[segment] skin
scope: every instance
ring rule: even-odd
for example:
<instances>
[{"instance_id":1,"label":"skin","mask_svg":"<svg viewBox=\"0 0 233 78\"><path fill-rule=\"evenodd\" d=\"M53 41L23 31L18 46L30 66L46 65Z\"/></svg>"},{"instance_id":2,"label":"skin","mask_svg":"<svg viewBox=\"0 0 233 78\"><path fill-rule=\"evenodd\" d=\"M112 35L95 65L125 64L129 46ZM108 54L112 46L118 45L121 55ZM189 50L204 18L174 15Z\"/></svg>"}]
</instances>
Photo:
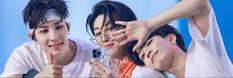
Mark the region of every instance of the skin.
<instances>
[{"instance_id":1,"label":"skin","mask_svg":"<svg viewBox=\"0 0 233 78\"><path fill-rule=\"evenodd\" d=\"M149 19L148 19L141 21L132 21L128 22L122 21L117 21L114 23L126 26L126 29L123 29L119 31L113 32L113 35L118 37L113 38L115 39L113 40L119 40L120 45L124 45L133 40L138 40L138 42L134 48L133 49L134 51L139 49L149 35L149 33L163 25L168 23L174 20L181 18L190 17L194 17L194 19L199 29L203 36L204 37L208 31L209 27L209 25L208 14L210 9L209 0L183 0L178 3L162 13ZM126 39L122 40L121 39L123 35L121 34L124 34L128 36Z\"/></svg>"},{"instance_id":2,"label":"skin","mask_svg":"<svg viewBox=\"0 0 233 78\"><path fill-rule=\"evenodd\" d=\"M173 33L169 33L167 37L163 38L160 36L154 36L146 41L145 45L138 52L140 59L144 61L146 66L150 67L151 68L160 71L167 71L171 72L177 76L178 77L183 77L184 73L185 66L186 56L185 52L180 48L177 45L176 41L176 37Z\"/></svg>"},{"instance_id":3,"label":"skin","mask_svg":"<svg viewBox=\"0 0 233 78\"><path fill-rule=\"evenodd\" d=\"M39 24L35 30L36 41L35 39L34 42L39 45L45 54L48 59L48 63L46 64L44 69L35 76L36 77L50 77L55 78L53 77L60 78L61 78L63 73L63 66L69 64L74 59L76 52L76 47L74 42L68 40L68 27L65 21L61 21L60 19L58 20L51 20L47 22ZM10 77L22 77L22 75L18 74L20 75L13 75ZM29 36L30 38L32 34L30 32ZM67 59L64 59L65 58Z\"/></svg>"},{"instance_id":4,"label":"skin","mask_svg":"<svg viewBox=\"0 0 233 78\"><path fill-rule=\"evenodd\" d=\"M115 36L114 40L118 40L121 46L122 45L126 44L130 41L134 40L138 40L138 42L134 48L133 47L134 52L136 50L139 52L141 46L145 41L147 44L146 40L150 33L160 27L172 21L180 18L189 17L193 17L194 20L203 37L207 34L209 27L209 14L208 16L210 9L209 0L183 0L178 3L162 13L149 19L141 21L129 21L131 22L117 21L114 23L118 24L127 26L125 27L127 28L118 31L114 31L113 34ZM172 43L168 44L168 42L174 41L172 40L176 38L168 36L167 38L153 37L151 38L156 42L151 43L155 46L145 46L145 48L148 47L148 49L152 50L152 53L157 51L158 49L158 55L156 54L157 58L153 58L152 60L148 59L145 59L145 63L150 67L157 70L169 71L178 77L184 77L185 65L186 56L179 47L177 47L176 43ZM149 52L150 51L143 50L138 54L142 56L141 53L148 54ZM123 36L122 34L124 34L128 36L126 39L122 40ZM171 51L166 50L166 49L170 49ZM174 58L176 60L171 60ZM151 62L153 59L153 63ZM159 45L161 46L156 46Z\"/></svg>"},{"instance_id":5,"label":"skin","mask_svg":"<svg viewBox=\"0 0 233 78\"><path fill-rule=\"evenodd\" d=\"M111 30L112 25L108 22L105 23L104 27L102 27L103 19L104 19L104 15L103 14L98 16L97 17L94 23L94 30L95 36L99 46L108 49L110 53L110 57L109 60L112 66L112 69L108 69L108 68L98 61L91 62L90 64L92 67L91 72L93 73L94 77L118 77L118 71L117 73L119 66L117 65L127 62L128 59L124 52L128 48L125 45L119 46L118 42L114 41L112 38L110 33L115 30ZM109 21L109 18L107 18L106 21ZM114 61L113 59L114 56Z\"/></svg>"},{"instance_id":6,"label":"skin","mask_svg":"<svg viewBox=\"0 0 233 78\"><path fill-rule=\"evenodd\" d=\"M38 40L34 41L41 46L41 47L44 51L49 61L49 62L45 67L43 71L38 74L37 73L36 77L62 77L63 71L63 66L68 64L74 59L76 52L75 42L74 44L73 42L68 40L68 27L65 21L61 21L60 19L58 20L52 20L42 24L39 24L38 28L35 31L36 39ZM63 59L66 58L68 59Z\"/></svg>"}]
</instances>

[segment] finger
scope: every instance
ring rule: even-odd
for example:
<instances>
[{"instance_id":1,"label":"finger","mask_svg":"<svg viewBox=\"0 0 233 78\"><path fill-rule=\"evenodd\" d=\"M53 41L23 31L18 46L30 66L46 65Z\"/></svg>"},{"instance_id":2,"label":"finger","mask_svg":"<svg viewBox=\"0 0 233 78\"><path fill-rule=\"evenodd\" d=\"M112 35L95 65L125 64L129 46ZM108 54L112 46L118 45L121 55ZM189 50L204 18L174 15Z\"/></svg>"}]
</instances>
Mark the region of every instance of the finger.
<instances>
[{"instance_id":1,"label":"finger","mask_svg":"<svg viewBox=\"0 0 233 78\"><path fill-rule=\"evenodd\" d=\"M52 61L54 60L53 55L51 52L49 56L49 61L47 61L51 64L55 63Z\"/></svg>"},{"instance_id":2,"label":"finger","mask_svg":"<svg viewBox=\"0 0 233 78\"><path fill-rule=\"evenodd\" d=\"M119 46L121 46L125 45L131 41L133 40L131 40L127 37L124 41L123 39L119 44Z\"/></svg>"},{"instance_id":3,"label":"finger","mask_svg":"<svg viewBox=\"0 0 233 78\"><path fill-rule=\"evenodd\" d=\"M98 72L98 74L104 75L108 74L109 71L110 73L110 69L108 69L105 65L98 61L95 61L94 64L95 64L93 68L94 71L97 72Z\"/></svg>"},{"instance_id":4,"label":"finger","mask_svg":"<svg viewBox=\"0 0 233 78\"><path fill-rule=\"evenodd\" d=\"M102 75L102 73L100 71L93 68L91 68L91 72L92 76L97 77L101 77Z\"/></svg>"},{"instance_id":5,"label":"finger","mask_svg":"<svg viewBox=\"0 0 233 78\"><path fill-rule=\"evenodd\" d=\"M63 71L61 71L55 70L53 73L53 75L62 75L63 73Z\"/></svg>"},{"instance_id":6,"label":"finger","mask_svg":"<svg viewBox=\"0 0 233 78\"><path fill-rule=\"evenodd\" d=\"M59 65L54 65L53 68L54 70L58 70L62 71L63 70L63 66Z\"/></svg>"},{"instance_id":7,"label":"finger","mask_svg":"<svg viewBox=\"0 0 233 78\"><path fill-rule=\"evenodd\" d=\"M63 78L63 75L61 74L59 75L53 75L55 76L51 78Z\"/></svg>"},{"instance_id":8,"label":"finger","mask_svg":"<svg viewBox=\"0 0 233 78\"><path fill-rule=\"evenodd\" d=\"M115 21L115 25L116 24L127 26L128 24L128 22L122 21Z\"/></svg>"},{"instance_id":9,"label":"finger","mask_svg":"<svg viewBox=\"0 0 233 78\"><path fill-rule=\"evenodd\" d=\"M91 70L91 76L95 78L96 76L97 78L97 75L93 70L92 68Z\"/></svg>"},{"instance_id":10,"label":"finger","mask_svg":"<svg viewBox=\"0 0 233 78\"><path fill-rule=\"evenodd\" d=\"M126 34L123 34L116 36L112 39L115 41L121 41L126 39L127 38Z\"/></svg>"},{"instance_id":11,"label":"finger","mask_svg":"<svg viewBox=\"0 0 233 78\"><path fill-rule=\"evenodd\" d=\"M139 39L136 45L134 46L133 51L139 50L142 45L146 40L145 38L141 38L143 39Z\"/></svg>"},{"instance_id":12,"label":"finger","mask_svg":"<svg viewBox=\"0 0 233 78\"><path fill-rule=\"evenodd\" d=\"M126 30L127 29L121 29L116 31L115 31L111 33L112 36L116 36L122 34L124 34Z\"/></svg>"}]
</instances>

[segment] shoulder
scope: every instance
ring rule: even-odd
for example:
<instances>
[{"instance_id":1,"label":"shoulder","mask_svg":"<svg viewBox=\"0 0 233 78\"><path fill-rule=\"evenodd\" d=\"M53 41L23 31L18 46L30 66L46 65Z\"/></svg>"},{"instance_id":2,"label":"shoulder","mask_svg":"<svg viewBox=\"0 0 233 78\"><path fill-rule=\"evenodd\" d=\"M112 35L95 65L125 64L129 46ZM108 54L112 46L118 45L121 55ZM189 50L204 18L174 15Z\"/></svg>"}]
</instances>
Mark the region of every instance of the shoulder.
<instances>
[{"instance_id":1,"label":"shoulder","mask_svg":"<svg viewBox=\"0 0 233 78\"><path fill-rule=\"evenodd\" d=\"M133 70L132 77L165 77L161 72L157 71L145 66L135 66L137 67Z\"/></svg>"},{"instance_id":2,"label":"shoulder","mask_svg":"<svg viewBox=\"0 0 233 78\"><path fill-rule=\"evenodd\" d=\"M32 57L35 58L34 54L35 56L37 52L35 43L31 42L26 42L21 45L15 48L12 53L5 65L4 72L3 70L2 76L9 76L15 74L22 74L26 73L29 69L30 68L30 64L29 64Z\"/></svg>"},{"instance_id":3,"label":"shoulder","mask_svg":"<svg viewBox=\"0 0 233 78\"><path fill-rule=\"evenodd\" d=\"M34 54L38 53L39 49L37 45L33 42L26 42L21 45L17 47L13 50L12 55L18 55L23 56L27 55Z\"/></svg>"}]
</instances>

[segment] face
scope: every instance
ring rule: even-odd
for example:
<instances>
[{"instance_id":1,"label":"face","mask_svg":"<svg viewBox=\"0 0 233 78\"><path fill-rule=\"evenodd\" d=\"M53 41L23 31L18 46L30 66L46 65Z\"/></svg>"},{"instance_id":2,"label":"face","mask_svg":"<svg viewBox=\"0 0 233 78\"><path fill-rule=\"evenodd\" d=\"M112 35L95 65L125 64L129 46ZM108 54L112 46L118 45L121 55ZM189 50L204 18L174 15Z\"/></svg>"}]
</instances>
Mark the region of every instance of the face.
<instances>
[{"instance_id":1,"label":"face","mask_svg":"<svg viewBox=\"0 0 233 78\"><path fill-rule=\"evenodd\" d=\"M109 50L110 54L110 55L115 56L122 54L123 51L125 51L125 46L118 46L118 43L115 42L110 35L111 32L115 30L112 29L112 26L109 20L109 18L106 18L106 21L103 26L104 16L103 14L101 15L99 15L96 19L94 23L94 34L95 32L94 36L96 37L96 40L99 46L105 48L107 48Z\"/></svg>"},{"instance_id":2,"label":"face","mask_svg":"<svg viewBox=\"0 0 233 78\"><path fill-rule=\"evenodd\" d=\"M175 53L173 52L175 52L174 46L171 42L175 41L176 40L171 40L175 38L167 37L163 38L160 36L153 36L152 38L148 39L143 47L139 52L139 54L138 52L140 58L145 64L146 65L151 68L161 71L165 71L171 68L175 58L174 59Z\"/></svg>"},{"instance_id":3,"label":"face","mask_svg":"<svg viewBox=\"0 0 233 78\"><path fill-rule=\"evenodd\" d=\"M52 20L45 23L41 24L40 23L37 27L35 31L36 40L36 44L37 42L44 51L45 51L47 55L50 53L51 53L55 56L59 56L58 57L62 55L68 51L69 51L68 36L68 30L67 25L65 21L57 20Z\"/></svg>"}]
</instances>

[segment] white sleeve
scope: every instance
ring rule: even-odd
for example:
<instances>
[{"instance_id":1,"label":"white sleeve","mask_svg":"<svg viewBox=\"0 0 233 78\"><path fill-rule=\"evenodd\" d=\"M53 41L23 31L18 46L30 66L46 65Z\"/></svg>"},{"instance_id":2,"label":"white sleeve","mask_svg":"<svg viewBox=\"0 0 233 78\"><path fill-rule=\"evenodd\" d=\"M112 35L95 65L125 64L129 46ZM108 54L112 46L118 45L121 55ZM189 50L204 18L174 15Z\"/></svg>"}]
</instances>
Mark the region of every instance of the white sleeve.
<instances>
[{"instance_id":1,"label":"white sleeve","mask_svg":"<svg viewBox=\"0 0 233 78\"><path fill-rule=\"evenodd\" d=\"M20 47L17 48L13 51L11 56L9 58L6 64L3 72L0 77L6 77L17 74L25 74L29 71L30 67L26 65L26 61L25 63L26 58L24 52L25 51L24 48Z\"/></svg>"},{"instance_id":2,"label":"white sleeve","mask_svg":"<svg viewBox=\"0 0 233 78\"><path fill-rule=\"evenodd\" d=\"M161 78L165 77L161 72L154 70L148 67L142 66L138 66L133 70L132 77L133 78L144 78L148 77L153 78L155 77L156 78L158 77Z\"/></svg>"},{"instance_id":3,"label":"white sleeve","mask_svg":"<svg viewBox=\"0 0 233 78\"><path fill-rule=\"evenodd\" d=\"M222 37L217 22L215 15L215 14L212 7L210 7L209 18L209 28L207 33L205 37L203 37L203 36L198 28L198 27L194 21L193 17L188 18L189 26L189 32L192 38L192 40L191 44L189 48L190 51L194 49L192 48L202 47L204 49L209 50L207 51L202 50L201 52L197 52L202 54L208 54L208 56L212 57L214 58L211 58L207 57L207 55L205 57L201 57L199 56L200 59L206 58L206 60L210 59L207 62L211 61L217 62L214 67L221 67L217 69L222 69L224 71L217 71L223 73L224 73L226 77L230 76L231 78L233 75L233 69L232 64L227 54ZM207 53L202 53L204 52L209 52ZM205 61L205 65L206 63Z\"/></svg>"}]
</instances>

